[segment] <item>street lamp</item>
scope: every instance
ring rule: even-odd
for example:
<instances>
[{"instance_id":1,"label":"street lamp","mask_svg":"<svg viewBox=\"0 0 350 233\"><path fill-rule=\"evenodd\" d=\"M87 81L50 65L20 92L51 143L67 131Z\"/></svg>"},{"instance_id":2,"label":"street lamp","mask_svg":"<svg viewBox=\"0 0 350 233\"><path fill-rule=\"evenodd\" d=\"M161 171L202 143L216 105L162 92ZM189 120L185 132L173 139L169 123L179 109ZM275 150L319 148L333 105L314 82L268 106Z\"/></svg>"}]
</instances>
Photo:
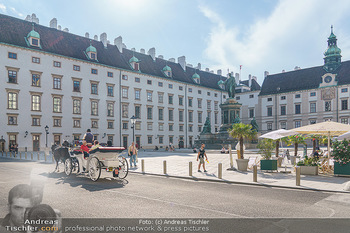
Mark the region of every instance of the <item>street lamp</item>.
<instances>
[{"instance_id":1,"label":"street lamp","mask_svg":"<svg viewBox=\"0 0 350 233\"><path fill-rule=\"evenodd\" d=\"M132 130L133 128L133 138L132 139L134 143L134 134L136 119L137 118L133 115L130 119L131 125Z\"/></svg>"},{"instance_id":2,"label":"street lamp","mask_svg":"<svg viewBox=\"0 0 350 233\"><path fill-rule=\"evenodd\" d=\"M47 147L47 138L48 136L47 135L49 134L48 129L49 131L49 128L46 124L45 129L46 135L46 149Z\"/></svg>"}]
</instances>

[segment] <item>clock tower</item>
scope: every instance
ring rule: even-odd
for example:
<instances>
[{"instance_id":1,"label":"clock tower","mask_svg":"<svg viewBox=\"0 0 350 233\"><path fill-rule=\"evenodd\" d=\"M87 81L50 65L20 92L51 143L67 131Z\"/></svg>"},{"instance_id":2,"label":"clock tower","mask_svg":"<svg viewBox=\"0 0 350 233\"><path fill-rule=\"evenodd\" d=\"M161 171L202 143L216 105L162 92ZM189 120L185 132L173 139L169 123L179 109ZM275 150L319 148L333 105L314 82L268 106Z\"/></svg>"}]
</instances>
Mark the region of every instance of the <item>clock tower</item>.
<instances>
[{"instance_id":1,"label":"clock tower","mask_svg":"<svg viewBox=\"0 0 350 233\"><path fill-rule=\"evenodd\" d=\"M333 33L333 26L331 26L331 33L328 39L328 47L326 51L324 53L324 65L323 67L325 71L331 73L335 73L338 68L340 67L341 63L341 48L340 50L337 46L337 39L335 35ZM328 79L329 80L324 80L326 81L330 80Z\"/></svg>"}]
</instances>

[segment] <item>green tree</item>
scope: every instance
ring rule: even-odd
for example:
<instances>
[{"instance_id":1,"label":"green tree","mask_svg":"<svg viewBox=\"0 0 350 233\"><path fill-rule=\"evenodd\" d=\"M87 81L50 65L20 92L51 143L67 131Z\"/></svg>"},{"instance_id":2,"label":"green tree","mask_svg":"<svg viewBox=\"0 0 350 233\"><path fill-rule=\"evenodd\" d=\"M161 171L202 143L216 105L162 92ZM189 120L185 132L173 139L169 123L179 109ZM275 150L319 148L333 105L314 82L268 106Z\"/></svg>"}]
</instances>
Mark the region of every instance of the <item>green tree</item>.
<instances>
[{"instance_id":1,"label":"green tree","mask_svg":"<svg viewBox=\"0 0 350 233\"><path fill-rule=\"evenodd\" d=\"M262 154L265 159L270 159L272 155L272 152L275 148L275 144L274 140L265 138L258 143L257 148L259 149L259 153Z\"/></svg>"},{"instance_id":2,"label":"green tree","mask_svg":"<svg viewBox=\"0 0 350 233\"><path fill-rule=\"evenodd\" d=\"M284 139L284 140L287 144L289 146L294 144L294 156L297 156L298 146L298 144L302 144L304 145L306 144L305 139L306 141L306 137L301 135L294 135L290 136Z\"/></svg>"},{"instance_id":3,"label":"green tree","mask_svg":"<svg viewBox=\"0 0 350 233\"><path fill-rule=\"evenodd\" d=\"M232 128L228 130L229 135L234 138L238 139L238 140L240 144L240 154L239 158L244 159L244 153L243 144L243 140L246 138L252 139L256 136L257 132L254 130L252 130L252 125L250 124L236 123L238 124L233 124Z\"/></svg>"}]
</instances>

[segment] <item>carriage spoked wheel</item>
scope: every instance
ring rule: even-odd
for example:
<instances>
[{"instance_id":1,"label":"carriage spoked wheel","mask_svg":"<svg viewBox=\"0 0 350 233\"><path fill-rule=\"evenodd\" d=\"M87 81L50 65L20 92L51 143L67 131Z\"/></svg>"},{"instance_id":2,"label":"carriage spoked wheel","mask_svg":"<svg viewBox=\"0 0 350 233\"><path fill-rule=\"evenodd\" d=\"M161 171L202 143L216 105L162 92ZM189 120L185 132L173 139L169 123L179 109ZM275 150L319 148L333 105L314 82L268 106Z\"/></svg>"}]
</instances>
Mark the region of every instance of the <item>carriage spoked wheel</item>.
<instances>
[{"instance_id":1,"label":"carriage spoked wheel","mask_svg":"<svg viewBox=\"0 0 350 233\"><path fill-rule=\"evenodd\" d=\"M70 158L66 158L64 162L64 171L67 176L69 176L72 172L73 166L72 159Z\"/></svg>"},{"instance_id":2,"label":"carriage spoked wheel","mask_svg":"<svg viewBox=\"0 0 350 233\"><path fill-rule=\"evenodd\" d=\"M92 157L89 162L89 168L88 172L89 176L92 181L97 181L99 178L101 174L101 165L99 159L96 157Z\"/></svg>"},{"instance_id":3,"label":"carriage spoked wheel","mask_svg":"<svg viewBox=\"0 0 350 233\"><path fill-rule=\"evenodd\" d=\"M119 158L118 156L119 162L119 177L120 179L124 179L128 174L128 163L126 159L124 157L120 156Z\"/></svg>"}]
</instances>

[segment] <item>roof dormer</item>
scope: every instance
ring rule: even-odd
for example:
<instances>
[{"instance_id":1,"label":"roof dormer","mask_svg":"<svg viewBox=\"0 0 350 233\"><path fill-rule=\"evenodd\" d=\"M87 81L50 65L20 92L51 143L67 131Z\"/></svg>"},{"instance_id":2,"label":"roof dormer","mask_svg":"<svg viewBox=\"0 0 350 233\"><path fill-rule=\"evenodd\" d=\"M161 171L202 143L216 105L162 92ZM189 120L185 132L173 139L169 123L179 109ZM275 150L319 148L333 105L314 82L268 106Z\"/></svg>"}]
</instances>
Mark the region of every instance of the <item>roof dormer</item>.
<instances>
[{"instance_id":1,"label":"roof dormer","mask_svg":"<svg viewBox=\"0 0 350 233\"><path fill-rule=\"evenodd\" d=\"M198 84L200 84L200 77L196 72L194 75L193 73L192 79Z\"/></svg>"},{"instance_id":2,"label":"roof dormer","mask_svg":"<svg viewBox=\"0 0 350 233\"><path fill-rule=\"evenodd\" d=\"M31 46L37 47L41 48L40 41L40 34L34 30L34 24L32 24L32 29L28 34L26 38L25 38L28 45Z\"/></svg>"},{"instance_id":3,"label":"roof dormer","mask_svg":"<svg viewBox=\"0 0 350 233\"><path fill-rule=\"evenodd\" d=\"M225 85L223 80L219 80L221 81L217 81L219 82L217 83L219 87L223 90L225 89Z\"/></svg>"},{"instance_id":4,"label":"roof dormer","mask_svg":"<svg viewBox=\"0 0 350 233\"><path fill-rule=\"evenodd\" d=\"M139 71L139 62L140 62L134 55L129 61L130 64L133 70L138 71Z\"/></svg>"},{"instance_id":5,"label":"roof dormer","mask_svg":"<svg viewBox=\"0 0 350 233\"><path fill-rule=\"evenodd\" d=\"M86 54L90 60L97 60L97 51L95 47L91 45L91 42L90 45L86 50Z\"/></svg>"},{"instance_id":6,"label":"roof dormer","mask_svg":"<svg viewBox=\"0 0 350 233\"><path fill-rule=\"evenodd\" d=\"M170 67L166 65L162 70L163 70L164 74L168 77L172 77L172 71Z\"/></svg>"}]
</instances>

